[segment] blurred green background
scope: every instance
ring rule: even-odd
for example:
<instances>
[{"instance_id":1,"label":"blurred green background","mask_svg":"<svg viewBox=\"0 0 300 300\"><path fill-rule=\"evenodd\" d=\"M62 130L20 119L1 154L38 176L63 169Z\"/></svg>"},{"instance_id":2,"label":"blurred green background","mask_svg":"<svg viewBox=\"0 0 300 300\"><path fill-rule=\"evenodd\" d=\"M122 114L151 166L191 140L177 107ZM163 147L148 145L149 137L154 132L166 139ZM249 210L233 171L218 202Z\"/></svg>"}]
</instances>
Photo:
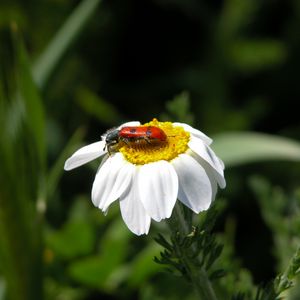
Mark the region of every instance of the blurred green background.
<instances>
[{"instance_id":1,"label":"blurred green background","mask_svg":"<svg viewBox=\"0 0 300 300\"><path fill-rule=\"evenodd\" d=\"M118 299L195 299L191 287L181 279L164 272L164 268L153 262L153 257L159 255L160 247L152 240L157 234L166 232L166 224L153 222L149 236L135 237L123 223L116 203L106 217L91 204L90 191L99 160L69 173L63 173L63 162L79 146L97 141L107 129L129 120L149 121L154 117L187 122L215 139L214 149L226 164L227 189L220 193L215 205L220 206L220 214L214 231L225 246L219 263L229 274L216 284L216 290L227 300L233 292L252 290L253 284L266 283L284 269L299 244L300 216L300 149L300 127L298 103L300 92L299 76L300 60L300 2L296 0L223 0L151 0L112 1L83 0L0 0L0 93L1 157L0 232L2 236L0 255L0 299L43 299L71 300ZM288 295L289 299L299 299L297 288ZM14 297L7 291L15 289ZM256 134L266 133L274 136Z\"/></svg>"}]
</instances>

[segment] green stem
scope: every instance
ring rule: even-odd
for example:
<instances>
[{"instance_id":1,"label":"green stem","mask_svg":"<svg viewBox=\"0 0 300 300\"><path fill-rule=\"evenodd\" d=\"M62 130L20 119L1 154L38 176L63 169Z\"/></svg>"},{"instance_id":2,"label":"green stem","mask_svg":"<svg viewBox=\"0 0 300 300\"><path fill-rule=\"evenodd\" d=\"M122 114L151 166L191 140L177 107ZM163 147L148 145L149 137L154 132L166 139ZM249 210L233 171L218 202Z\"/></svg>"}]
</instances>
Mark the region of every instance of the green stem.
<instances>
[{"instance_id":1,"label":"green stem","mask_svg":"<svg viewBox=\"0 0 300 300\"><path fill-rule=\"evenodd\" d=\"M6 287L7 299L16 300L39 300L43 299L42 284L42 257L41 234L41 225L37 220L33 201L31 202L25 197L20 197L18 191L15 193L8 188L0 192L0 243L1 245L0 254L3 271L6 281ZM0 183L3 183L2 177Z\"/></svg>"},{"instance_id":2,"label":"green stem","mask_svg":"<svg viewBox=\"0 0 300 300\"><path fill-rule=\"evenodd\" d=\"M217 300L216 296L210 281L206 270L202 268L197 266L191 258L187 249L183 248L178 242L176 238L174 240L176 244L176 249L180 255L183 263L189 276L190 277L196 293L197 293L200 299L205 300ZM174 235L180 233L184 236L186 236L192 232L191 222L185 217L181 204L176 204L174 209L170 227ZM192 247L191 251L195 251L193 244Z\"/></svg>"}]
</instances>

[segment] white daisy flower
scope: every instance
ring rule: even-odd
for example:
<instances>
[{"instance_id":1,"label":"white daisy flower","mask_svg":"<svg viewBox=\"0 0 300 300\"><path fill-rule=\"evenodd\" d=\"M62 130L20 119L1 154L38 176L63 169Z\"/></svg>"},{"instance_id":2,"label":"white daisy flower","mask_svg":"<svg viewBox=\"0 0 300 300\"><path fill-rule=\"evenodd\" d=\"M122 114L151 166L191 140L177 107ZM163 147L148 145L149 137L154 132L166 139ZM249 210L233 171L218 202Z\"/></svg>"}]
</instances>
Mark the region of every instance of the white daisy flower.
<instances>
[{"instance_id":1,"label":"white daisy flower","mask_svg":"<svg viewBox=\"0 0 300 300\"><path fill-rule=\"evenodd\" d=\"M158 222L170 217L177 199L196 213L207 210L214 199L217 191L217 186L224 188L226 184L224 177L224 164L215 154L209 146L213 142L210 138L200 131L184 123L160 122L153 118L153 121L142 125L138 122L128 122L102 136L102 140L86 146L75 152L65 163L64 170L71 170L99 157L104 156L95 178L92 189L92 203L106 213L111 204L118 199L123 220L132 232L139 235L148 233L152 219ZM156 135L150 130L144 133L145 126L153 126L162 130L167 138L155 139ZM133 138L125 138L121 136L122 128L132 126ZM118 138L111 143L111 133Z\"/></svg>"}]
</instances>

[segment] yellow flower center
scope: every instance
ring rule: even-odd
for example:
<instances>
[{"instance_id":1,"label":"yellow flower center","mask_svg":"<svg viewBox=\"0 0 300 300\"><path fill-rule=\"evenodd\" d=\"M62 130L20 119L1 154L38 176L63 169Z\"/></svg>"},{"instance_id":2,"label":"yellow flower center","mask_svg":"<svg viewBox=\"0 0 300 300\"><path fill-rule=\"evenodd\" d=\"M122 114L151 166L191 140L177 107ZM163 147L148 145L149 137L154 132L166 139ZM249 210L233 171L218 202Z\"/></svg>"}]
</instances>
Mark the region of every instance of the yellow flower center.
<instances>
[{"instance_id":1,"label":"yellow flower center","mask_svg":"<svg viewBox=\"0 0 300 300\"><path fill-rule=\"evenodd\" d=\"M142 125L143 126L154 126L159 128L163 130L167 137L166 141L162 141L153 139L147 141L143 139L137 139L136 141L128 143L121 142L120 144L119 151L124 155L125 159L133 164L137 165L141 165L162 160L170 161L175 158L180 154L185 152L188 148L188 143L190 138L190 134L183 129L183 128L179 126L175 126L170 122L160 122L156 119L149 122Z\"/></svg>"}]
</instances>

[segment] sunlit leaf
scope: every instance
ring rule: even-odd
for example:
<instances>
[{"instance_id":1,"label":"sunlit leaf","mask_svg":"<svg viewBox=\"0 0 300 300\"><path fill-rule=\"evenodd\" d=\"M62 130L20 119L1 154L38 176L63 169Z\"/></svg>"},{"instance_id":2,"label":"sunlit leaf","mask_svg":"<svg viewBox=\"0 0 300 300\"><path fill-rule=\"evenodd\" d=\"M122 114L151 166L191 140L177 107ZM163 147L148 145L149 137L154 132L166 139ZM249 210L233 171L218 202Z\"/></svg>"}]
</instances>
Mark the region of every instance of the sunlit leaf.
<instances>
[{"instance_id":1,"label":"sunlit leaf","mask_svg":"<svg viewBox=\"0 0 300 300\"><path fill-rule=\"evenodd\" d=\"M48 246L58 255L65 259L69 259L84 255L91 253L94 246L95 240L95 233L90 223L83 220L72 220L66 224L60 231L54 232L48 236L47 241Z\"/></svg>"},{"instance_id":2,"label":"sunlit leaf","mask_svg":"<svg viewBox=\"0 0 300 300\"><path fill-rule=\"evenodd\" d=\"M139 253L131 264L130 269L130 274L128 280L129 285L137 287L148 279L159 270L161 270L164 268L162 266L153 262L153 258L156 256L159 256L160 251L162 251L162 247L156 243L151 243Z\"/></svg>"},{"instance_id":3,"label":"sunlit leaf","mask_svg":"<svg viewBox=\"0 0 300 300\"><path fill-rule=\"evenodd\" d=\"M102 238L98 255L90 256L74 262L70 266L68 270L71 277L77 281L91 287L108 290L115 285L109 282L110 278L114 271L124 260L127 254L129 245L129 239L131 234L120 219L117 219L110 227Z\"/></svg>"},{"instance_id":4,"label":"sunlit leaf","mask_svg":"<svg viewBox=\"0 0 300 300\"><path fill-rule=\"evenodd\" d=\"M232 133L224 133L214 137L214 141L212 147L224 162L226 166L234 166L254 162L272 160L279 160L300 161L300 143L294 140L278 136L266 134L250 132L234 132Z\"/></svg>"}]
</instances>

